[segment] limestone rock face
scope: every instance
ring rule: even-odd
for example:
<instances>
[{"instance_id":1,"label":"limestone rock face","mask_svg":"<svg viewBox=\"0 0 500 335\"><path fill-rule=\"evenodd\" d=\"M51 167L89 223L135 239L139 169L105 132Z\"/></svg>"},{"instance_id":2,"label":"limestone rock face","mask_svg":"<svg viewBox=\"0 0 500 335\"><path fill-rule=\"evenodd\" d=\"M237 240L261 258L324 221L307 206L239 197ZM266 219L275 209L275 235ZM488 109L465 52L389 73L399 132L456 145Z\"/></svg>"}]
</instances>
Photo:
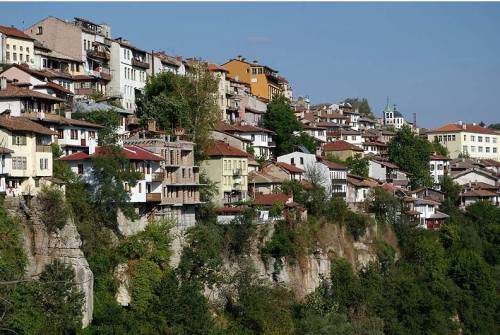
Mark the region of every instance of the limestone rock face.
<instances>
[{"instance_id":1,"label":"limestone rock face","mask_svg":"<svg viewBox=\"0 0 500 335\"><path fill-rule=\"evenodd\" d=\"M119 282L119 286L116 293L115 297L117 302L122 306L128 306L131 302L131 297L129 289L130 287L130 276L128 272L129 268L127 263L119 263L114 272L114 276L117 280Z\"/></svg>"},{"instance_id":2,"label":"limestone rock face","mask_svg":"<svg viewBox=\"0 0 500 335\"><path fill-rule=\"evenodd\" d=\"M148 219L145 215L141 216L136 220L132 220L128 218L124 215L122 211L118 210L117 217L118 231L124 236L131 236L140 232L144 231L148 223Z\"/></svg>"},{"instance_id":3,"label":"limestone rock face","mask_svg":"<svg viewBox=\"0 0 500 335\"><path fill-rule=\"evenodd\" d=\"M93 287L94 279L93 274L85 257L82 250L80 249L82 242L76 227L72 219L68 219L64 227L53 232L49 232L44 224L40 219L40 214L35 200L29 209L23 202L18 200L7 204L10 206L9 211L15 216L19 217L22 225L23 233L23 241L26 253L28 257L27 275L36 277L44 270L45 266L57 259L73 267L75 274L75 280L79 288L84 294L84 302L82 316L82 324L84 328L91 322L93 310Z\"/></svg>"}]
</instances>

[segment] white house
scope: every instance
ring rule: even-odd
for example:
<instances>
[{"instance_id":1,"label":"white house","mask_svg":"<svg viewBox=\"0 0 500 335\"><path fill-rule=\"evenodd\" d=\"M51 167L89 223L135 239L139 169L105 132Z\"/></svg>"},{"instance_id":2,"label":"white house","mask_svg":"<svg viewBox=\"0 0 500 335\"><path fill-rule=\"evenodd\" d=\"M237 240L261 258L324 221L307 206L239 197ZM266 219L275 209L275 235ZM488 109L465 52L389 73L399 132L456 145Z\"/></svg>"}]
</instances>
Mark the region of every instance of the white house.
<instances>
[{"instance_id":1,"label":"white house","mask_svg":"<svg viewBox=\"0 0 500 335\"><path fill-rule=\"evenodd\" d=\"M309 135L315 138L317 141L322 142L326 142L327 140L326 131L328 130L325 128L312 125L305 125L303 126L304 132L305 132Z\"/></svg>"},{"instance_id":2,"label":"white house","mask_svg":"<svg viewBox=\"0 0 500 335\"><path fill-rule=\"evenodd\" d=\"M478 168L472 168L462 171L457 171L459 172L452 171L450 175L454 182L460 185L464 185L475 182L481 182L493 186L497 185L498 181L498 177L497 177L489 171Z\"/></svg>"},{"instance_id":3,"label":"white house","mask_svg":"<svg viewBox=\"0 0 500 335\"><path fill-rule=\"evenodd\" d=\"M14 27L0 26L0 63L7 64L19 64L23 63L34 64L34 39L23 32Z\"/></svg>"},{"instance_id":4,"label":"white house","mask_svg":"<svg viewBox=\"0 0 500 335\"><path fill-rule=\"evenodd\" d=\"M162 184L162 180L158 180L155 175L161 172L160 162L163 160L162 157L137 146L125 145L122 150L123 155L130 161L130 169L134 171L139 172L141 177L137 180L137 184L133 186L126 184L124 186L125 190L130 193L130 202L134 203L161 202ZM92 166L91 159L100 155L106 155L106 148L101 147L97 147L95 151L88 154L82 152L78 152L61 158L60 160L67 162L74 173L82 177L84 181L90 184L93 184L92 171Z\"/></svg>"},{"instance_id":5,"label":"white house","mask_svg":"<svg viewBox=\"0 0 500 335\"><path fill-rule=\"evenodd\" d=\"M445 156L439 155L432 155L429 162L430 172L434 183L438 190L444 177L444 176L448 174L449 170L450 159Z\"/></svg>"},{"instance_id":6,"label":"white house","mask_svg":"<svg viewBox=\"0 0 500 335\"><path fill-rule=\"evenodd\" d=\"M273 139L274 132L270 130L263 128L251 125L244 122L237 124L231 125L224 122L220 122L215 129L218 131L228 133L235 135L247 140L251 140L251 145L254 150L254 156L263 158L269 160L273 155L274 150L276 145Z\"/></svg>"},{"instance_id":7,"label":"white house","mask_svg":"<svg viewBox=\"0 0 500 335\"><path fill-rule=\"evenodd\" d=\"M153 58L152 56L153 61L149 70L147 74L154 75L158 74L162 72L170 72L181 75L186 75L186 70L185 65L180 57L174 57L167 54L164 51L154 52Z\"/></svg>"},{"instance_id":8,"label":"white house","mask_svg":"<svg viewBox=\"0 0 500 335\"><path fill-rule=\"evenodd\" d=\"M112 41L111 48L111 71L113 75L108 86L108 90L110 95L121 97L122 107L130 111L136 111L136 95L143 91L147 77L147 72L150 67L148 60L148 53L132 45L126 40L122 38L118 38Z\"/></svg>"}]
</instances>

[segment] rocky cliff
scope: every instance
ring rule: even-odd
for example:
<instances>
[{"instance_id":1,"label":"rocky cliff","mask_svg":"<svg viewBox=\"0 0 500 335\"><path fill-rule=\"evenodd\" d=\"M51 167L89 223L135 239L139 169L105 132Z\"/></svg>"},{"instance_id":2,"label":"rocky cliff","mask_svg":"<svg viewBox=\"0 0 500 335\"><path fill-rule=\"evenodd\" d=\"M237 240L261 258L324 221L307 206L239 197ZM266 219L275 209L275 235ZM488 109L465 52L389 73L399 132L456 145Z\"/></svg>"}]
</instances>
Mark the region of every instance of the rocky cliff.
<instances>
[{"instance_id":1,"label":"rocky cliff","mask_svg":"<svg viewBox=\"0 0 500 335\"><path fill-rule=\"evenodd\" d=\"M35 198L28 207L24 201L19 198L11 198L7 197L5 201L5 208L10 212L12 216L19 218L23 229L23 243L28 258L27 275L36 278L43 270L45 266L57 259L72 266L75 272L75 279L79 287L84 294L85 298L82 314L82 322L84 328L92 321L93 303L93 274L86 259L80 247L82 243L80 236L74 223L71 219L68 219L64 227L53 232L49 232L45 224L41 221L40 217L39 208Z\"/></svg>"}]
</instances>

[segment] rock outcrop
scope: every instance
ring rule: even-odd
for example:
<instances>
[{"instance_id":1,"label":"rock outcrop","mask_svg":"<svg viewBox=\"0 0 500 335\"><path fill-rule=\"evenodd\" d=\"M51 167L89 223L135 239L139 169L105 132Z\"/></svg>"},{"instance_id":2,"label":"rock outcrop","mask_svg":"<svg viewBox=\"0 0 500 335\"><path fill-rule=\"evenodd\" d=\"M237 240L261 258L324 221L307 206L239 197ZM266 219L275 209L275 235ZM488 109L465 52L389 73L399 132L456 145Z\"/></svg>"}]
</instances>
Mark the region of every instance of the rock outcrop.
<instances>
[{"instance_id":1,"label":"rock outcrop","mask_svg":"<svg viewBox=\"0 0 500 335\"><path fill-rule=\"evenodd\" d=\"M82 250L80 249L82 242L76 227L72 219L68 219L64 227L53 232L49 232L46 226L41 220L39 210L35 199L29 208L20 198L6 198L5 207L14 217L19 217L22 225L23 233L23 240L26 253L28 257L27 275L36 278L44 269L46 265L51 263L57 259L73 267L75 274L75 279L79 288L84 294L84 302L82 314L82 324L84 328L91 322L93 310L93 285L94 281L93 274L85 257Z\"/></svg>"}]
</instances>

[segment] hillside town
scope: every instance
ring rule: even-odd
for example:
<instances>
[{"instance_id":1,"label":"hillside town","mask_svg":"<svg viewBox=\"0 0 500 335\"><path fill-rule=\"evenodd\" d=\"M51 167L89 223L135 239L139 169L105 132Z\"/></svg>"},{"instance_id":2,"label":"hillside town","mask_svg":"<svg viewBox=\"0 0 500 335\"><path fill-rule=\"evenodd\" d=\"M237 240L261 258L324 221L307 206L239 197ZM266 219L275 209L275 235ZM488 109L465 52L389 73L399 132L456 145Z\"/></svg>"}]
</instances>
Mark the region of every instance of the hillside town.
<instances>
[{"instance_id":1,"label":"hillside town","mask_svg":"<svg viewBox=\"0 0 500 335\"><path fill-rule=\"evenodd\" d=\"M357 104L347 101L314 104L309 97L294 97L292 84L277 70L262 61L247 59L239 55L222 64L168 54L163 51L147 51L123 37L116 37L111 26L76 17L72 21L49 16L23 30L0 25L0 148L1 158L0 191L8 197L32 198L44 184L62 184L53 174L54 159L66 162L74 173L92 184L92 159L106 152L106 148L99 145L99 131L104 126L73 116L99 110L115 111L121 118L117 133L123 155L141 176L134 186L124 185L136 210L144 218L175 218L181 226L189 227L195 224L196 207L200 204L200 174L204 175L218 187L212 202L217 204L218 221L222 223L232 219L248 206L259 208L261 220L270 220L269 211L276 202L283 202L286 208L299 208L292 195L281 192L281 185L288 181L296 181L304 185L319 181L330 197L341 197L353 209L360 209L372 190L381 187L401 199L407 206L407 214L422 227L434 230L449 217L439 210L444 195L440 189L443 178L448 177L461 186L460 201L463 208L482 199L500 206L500 131L477 124L452 120L435 129L428 129L417 124L415 115L410 119L388 100L384 110L362 115ZM153 119L144 125L137 114L139 101L150 78L164 71L186 76L195 63L203 63L218 81L217 101L220 111L219 121L210 133L211 143L202 161L195 163L195 144L183 128L161 129ZM433 186L410 188L409 173L390 160L387 147L398 131L408 126L415 135L446 148L447 156L434 152L430 157L428 167L433 180ZM314 140L314 150L303 145L295 145L288 153L277 152L275 129L266 129L263 124L269 103L279 95L290 101L295 116L302 126L301 132ZM344 162L349 159L366 159L369 169L367 175L357 175ZM53 145L60 147L61 157L53 157Z\"/></svg>"},{"instance_id":2,"label":"hillside town","mask_svg":"<svg viewBox=\"0 0 500 335\"><path fill-rule=\"evenodd\" d=\"M0 334L285 335L336 334L349 335L500 334L500 120L489 102L499 85L498 66L500 4L446 4L252 3L166 3L156 2L7 3L0 6Z\"/></svg>"}]
</instances>

